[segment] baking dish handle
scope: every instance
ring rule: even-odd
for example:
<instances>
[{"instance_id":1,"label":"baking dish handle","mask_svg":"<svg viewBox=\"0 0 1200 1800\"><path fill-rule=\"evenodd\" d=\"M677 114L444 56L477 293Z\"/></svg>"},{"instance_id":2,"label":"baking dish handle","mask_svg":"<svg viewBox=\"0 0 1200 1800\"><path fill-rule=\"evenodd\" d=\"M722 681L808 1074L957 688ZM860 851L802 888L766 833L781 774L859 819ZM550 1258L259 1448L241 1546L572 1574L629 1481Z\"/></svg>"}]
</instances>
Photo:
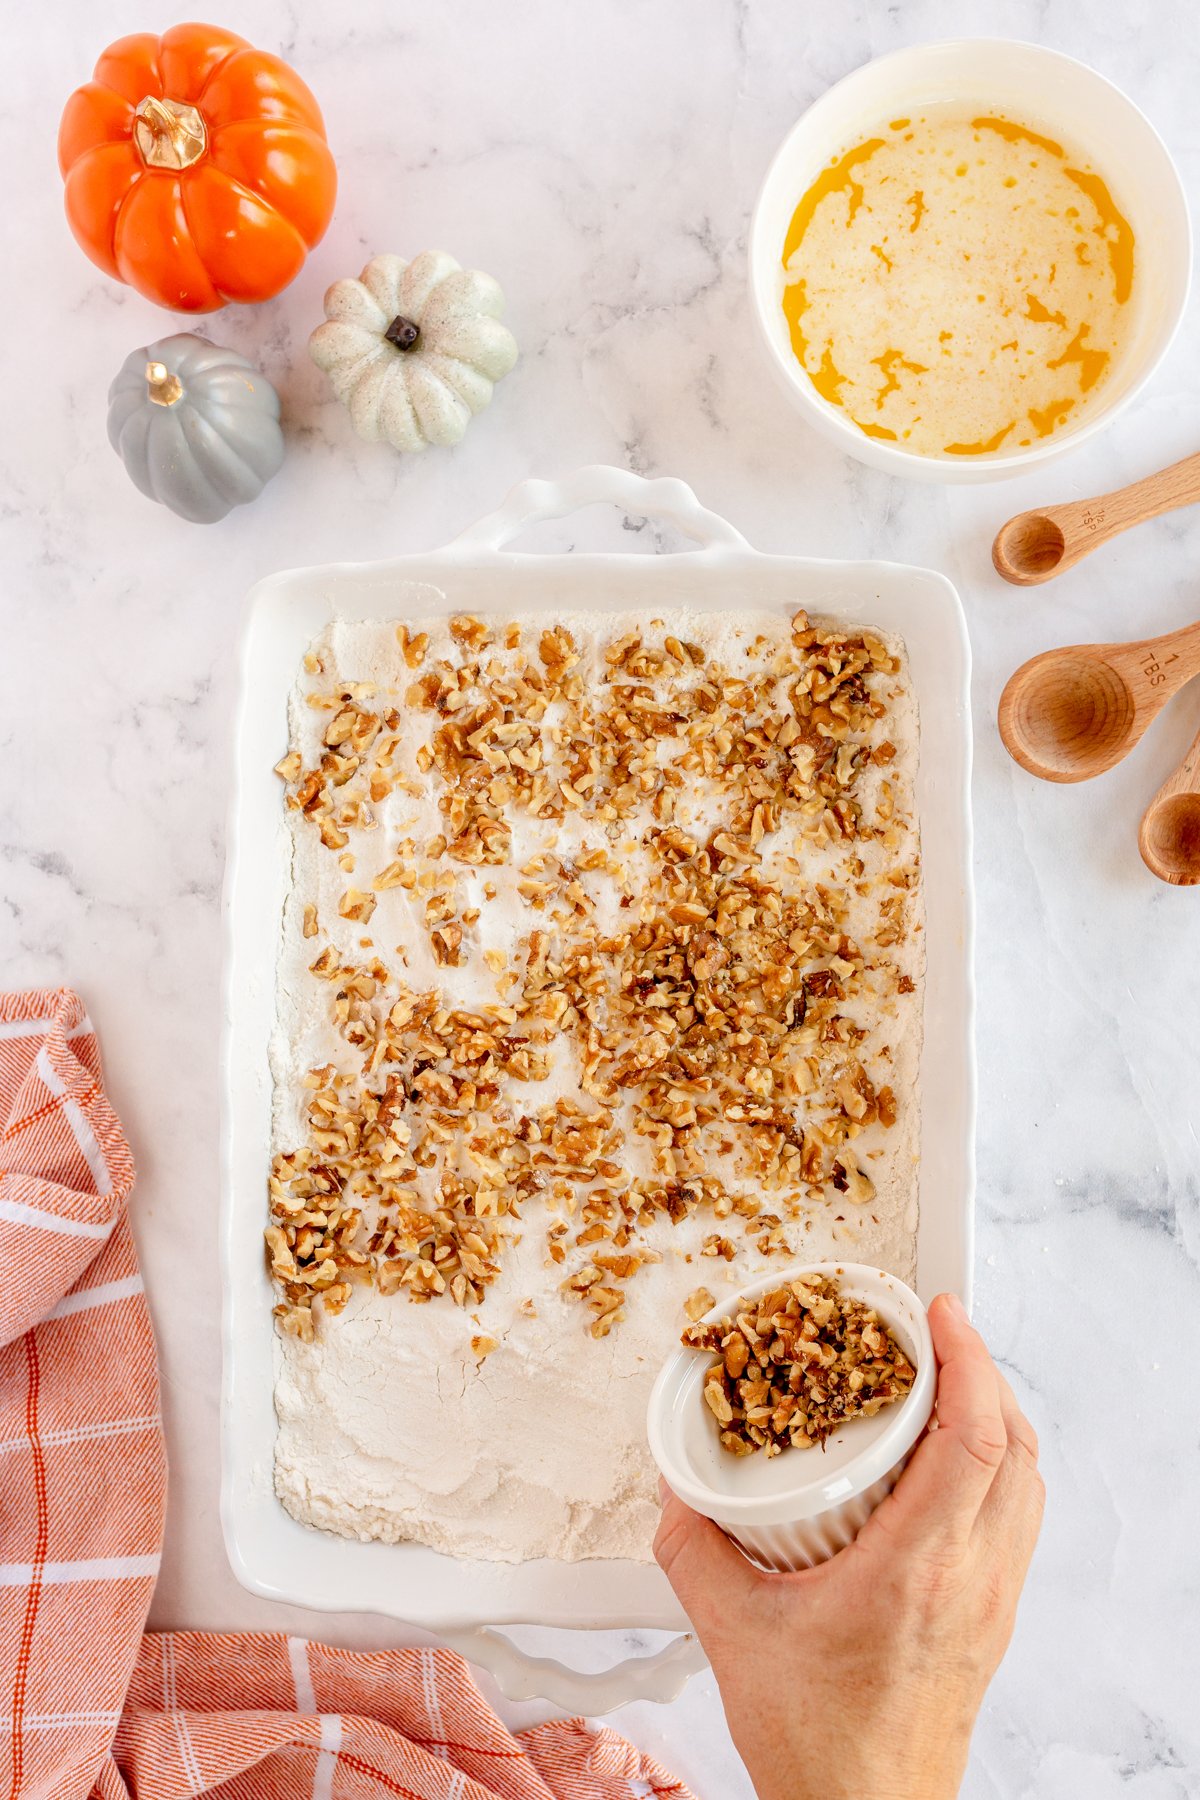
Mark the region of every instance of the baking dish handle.
<instances>
[{"instance_id":1,"label":"baking dish handle","mask_svg":"<svg viewBox=\"0 0 1200 1800\"><path fill-rule=\"evenodd\" d=\"M553 1657L536 1656L523 1650L500 1631L487 1626L441 1633L447 1645L491 1674L508 1700L544 1699L566 1715L600 1716L633 1701L669 1702L675 1699L692 1676L708 1666L708 1660L696 1637L689 1633L676 1637L656 1653L626 1658L605 1670L590 1672L573 1669Z\"/></svg>"},{"instance_id":2,"label":"baking dish handle","mask_svg":"<svg viewBox=\"0 0 1200 1800\"><path fill-rule=\"evenodd\" d=\"M633 515L665 519L702 546L701 554L711 557L732 549L744 553L750 548L743 536L723 518L703 507L690 487L680 479L667 477L649 479L615 466L590 464L559 480L526 479L513 487L499 508L469 527L446 547L451 551L475 554L482 550L498 551L525 527L541 521L563 517L590 505L612 503Z\"/></svg>"}]
</instances>

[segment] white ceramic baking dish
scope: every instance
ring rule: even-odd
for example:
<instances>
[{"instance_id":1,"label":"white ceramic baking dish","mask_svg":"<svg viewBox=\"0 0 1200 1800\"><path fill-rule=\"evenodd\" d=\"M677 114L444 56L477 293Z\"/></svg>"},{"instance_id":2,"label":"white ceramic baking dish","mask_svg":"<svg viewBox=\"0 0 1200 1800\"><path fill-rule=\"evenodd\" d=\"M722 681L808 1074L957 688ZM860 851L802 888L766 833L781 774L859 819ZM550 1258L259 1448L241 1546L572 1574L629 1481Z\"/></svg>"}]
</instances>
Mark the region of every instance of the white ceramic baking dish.
<instances>
[{"instance_id":1,"label":"white ceramic baking dish","mask_svg":"<svg viewBox=\"0 0 1200 1800\"><path fill-rule=\"evenodd\" d=\"M646 480L615 468L591 467L562 481L519 484L500 508L442 550L371 565L342 564L280 573L258 583L247 600L241 645L232 808L224 904L223 1218L224 1336L222 1519L230 1562L244 1586L270 1598L325 1610L384 1613L433 1630L492 1672L509 1698L540 1696L567 1711L597 1714L636 1698L671 1699L704 1660L658 1567L621 1561L489 1563L459 1561L418 1545L351 1542L302 1526L285 1513L273 1490L275 1340L262 1242L271 1123L268 1044L274 1021L275 968L288 865L288 841L274 764L285 746L287 697L305 647L333 616L392 619L440 610L518 615L580 609L650 611L676 605L723 612L748 607L826 612L898 633L906 640L922 724L917 796L922 836L927 950L917 1285L923 1298L950 1287L969 1300L972 1236L974 1094L970 792L969 647L958 594L940 574L883 562L843 563L759 554L676 479ZM502 547L525 526L600 502L613 502L631 516L665 518L702 547L687 554L515 554ZM655 1628L685 1633L652 1655L630 1659L600 1674L584 1674L550 1658L532 1658L492 1627L508 1623L580 1628Z\"/></svg>"}]
</instances>

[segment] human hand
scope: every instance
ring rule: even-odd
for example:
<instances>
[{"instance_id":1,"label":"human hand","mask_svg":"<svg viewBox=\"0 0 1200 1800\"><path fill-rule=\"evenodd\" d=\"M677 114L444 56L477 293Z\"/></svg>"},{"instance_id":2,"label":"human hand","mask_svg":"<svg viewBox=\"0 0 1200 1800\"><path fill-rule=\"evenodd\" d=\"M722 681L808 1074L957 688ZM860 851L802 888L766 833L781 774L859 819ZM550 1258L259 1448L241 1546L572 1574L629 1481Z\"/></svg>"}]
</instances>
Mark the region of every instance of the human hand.
<instances>
[{"instance_id":1,"label":"human hand","mask_svg":"<svg viewBox=\"0 0 1200 1800\"><path fill-rule=\"evenodd\" d=\"M812 1570L791 1574L764 1573L748 1562L722 1531L667 1491L654 1551L712 1662L733 1738L762 1800L952 1800L959 1790L977 1710L1012 1635L1017 1603L1039 1531L1044 1499L1035 1434L956 1296L940 1295L930 1307L929 1319L939 1370L935 1420L897 1483L851 1546Z\"/></svg>"}]
</instances>

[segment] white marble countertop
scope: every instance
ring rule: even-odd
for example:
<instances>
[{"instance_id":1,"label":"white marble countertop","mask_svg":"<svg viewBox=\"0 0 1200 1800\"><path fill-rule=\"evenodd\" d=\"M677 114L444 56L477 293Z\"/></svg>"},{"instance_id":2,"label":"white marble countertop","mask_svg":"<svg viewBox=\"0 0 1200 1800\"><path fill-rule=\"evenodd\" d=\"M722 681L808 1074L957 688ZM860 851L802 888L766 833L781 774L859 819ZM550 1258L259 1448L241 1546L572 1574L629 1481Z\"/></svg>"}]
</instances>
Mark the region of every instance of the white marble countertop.
<instances>
[{"instance_id":1,"label":"white marble countertop","mask_svg":"<svg viewBox=\"0 0 1200 1800\"><path fill-rule=\"evenodd\" d=\"M962 29L964 12L948 0L803 8L790 0L606 0L442 7L365 0L348 10L255 0L217 10L246 36L293 59L320 97L342 176L334 226L293 288L267 307L212 316L201 329L258 359L283 393L290 449L284 470L258 503L210 529L185 525L137 494L104 439L105 389L128 351L176 326L86 263L63 225L53 137L59 103L110 37L169 21L169 11L127 0L48 0L11 18L0 132L10 250L2 491L0 943L6 985L74 983L100 1024L111 1088L139 1158L135 1216L159 1336L172 1469L169 1531L155 1624L296 1629L346 1642L379 1641L371 1622L287 1613L240 1590L226 1564L218 1524L219 1291L216 1259L220 891L236 631L242 594L274 568L435 546L494 505L517 478L601 460L682 476L762 549L839 557L880 555L942 568L962 590L975 650L980 1105L977 1316L1041 1430L1050 1505L1016 1638L979 1725L967 1795L1175 1800L1200 1791L1200 1537L1195 1345L1200 1303L1200 893L1168 891L1142 869L1134 839L1139 811L1200 723L1200 698L1186 691L1125 765L1092 786L1053 789L1020 774L999 747L993 717L1003 679L1025 657L1054 643L1149 634L1200 613L1197 514L1181 514L1123 539L1054 586L1023 595L992 575L987 546L1000 520L1037 500L1095 493L1198 447L1200 325L1195 304L1169 362L1121 426L1037 479L968 490L905 485L842 459L809 432L776 391L750 330L744 270L747 212L775 142L821 88L873 54ZM459 451L411 460L359 442L303 350L326 283L375 251L443 246L501 279L524 356ZM1187 0L991 0L968 10L969 30L1033 38L1081 56L1123 85L1157 123L1200 201L1200 141ZM673 1707L628 1707L613 1720L713 1800L748 1800L710 1679L697 1679ZM600 512L542 532L545 545L654 546Z\"/></svg>"}]
</instances>

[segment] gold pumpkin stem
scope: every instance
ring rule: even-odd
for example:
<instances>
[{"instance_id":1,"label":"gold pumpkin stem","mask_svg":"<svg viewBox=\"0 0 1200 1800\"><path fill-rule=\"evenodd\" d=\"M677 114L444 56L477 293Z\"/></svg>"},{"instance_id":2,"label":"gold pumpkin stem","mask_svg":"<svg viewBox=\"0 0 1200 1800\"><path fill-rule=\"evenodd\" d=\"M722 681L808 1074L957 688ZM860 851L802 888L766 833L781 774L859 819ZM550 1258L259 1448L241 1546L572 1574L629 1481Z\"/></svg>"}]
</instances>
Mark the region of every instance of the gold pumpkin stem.
<instances>
[{"instance_id":1,"label":"gold pumpkin stem","mask_svg":"<svg viewBox=\"0 0 1200 1800\"><path fill-rule=\"evenodd\" d=\"M186 169L199 160L207 150L207 129L202 115L195 106L168 98L145 96L136 108L133 131L134 142L147 167L175 171Z\"/></svg>"},{"instance_id":2,"label":"gold pumpkin stem","mask_svg":"<svg viewBox=\"0 0 1200 1800\"><path fill-rule=\"evenodd\" d=\"M174 405L182 398L184 390L181 382L176 374L168 370L164 363L156 361L151 361L147 363L145 372L149 399L156 404L164 406Z\"/></svg>"}]
</instances>

